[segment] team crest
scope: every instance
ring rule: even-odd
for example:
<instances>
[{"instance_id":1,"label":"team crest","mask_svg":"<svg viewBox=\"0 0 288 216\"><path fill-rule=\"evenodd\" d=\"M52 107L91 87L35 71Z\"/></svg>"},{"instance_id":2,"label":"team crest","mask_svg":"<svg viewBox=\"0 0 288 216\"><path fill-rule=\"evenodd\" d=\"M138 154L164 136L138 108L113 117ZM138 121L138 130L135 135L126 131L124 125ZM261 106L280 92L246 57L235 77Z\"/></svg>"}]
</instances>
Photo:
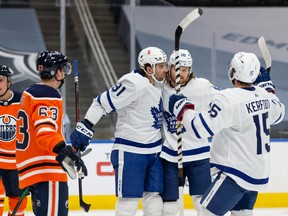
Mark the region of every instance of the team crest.
<instances>
[{"instance_id":1,"label":"team crest","mask_svg":"<svg viewBox=\"0 0 288 216\"><path fill-rule=\"evenodd\" d=\"M15 139L16 135L16 118L10 115L3 115L1 116L0 117L0 140L4 142L9 142Z\"/></svg>"},{"instance_id":2,"label":"team crest","mask_svg":"<svg viewBox=\"0 0 288 216\"><path fill-rule=\"evenodd\" d=\"M165 111L164 113L164 117L167 124L167 130L172 134L177 132L177 121L175 115L174 115L169 112ZM182 124L182 133L186 132L186 130L184 126Z\"/></svg>"},{"instance_id":3,"label":"team crest","mask_svg":"<svg viewBox=\"0 0 288 216\"><path fill-rule=\"evenodd\" d=\"M13 85L13 89L18 91L22 91L28 87L26 86L29 86L40 80L37 72L35 67L35 63L38 56L38 52L29 52L10 50L0 46L0 62L4 63L11 70L12 74Z\"/></svg>"},{"instance_id":4,"label":"team crest","mask_svg":"<svg viewBox=\"0 0 288 216\"><path fill-rule=\"evenodd\" d=\"M161 98L158 105L159 105L158 109L157 107L152 107L151 109L151 113L154 119L152 127L154 127L156 129L160 129L162 127L163 119L163 102L162 98Z\"/></svg>"}]
</instances>

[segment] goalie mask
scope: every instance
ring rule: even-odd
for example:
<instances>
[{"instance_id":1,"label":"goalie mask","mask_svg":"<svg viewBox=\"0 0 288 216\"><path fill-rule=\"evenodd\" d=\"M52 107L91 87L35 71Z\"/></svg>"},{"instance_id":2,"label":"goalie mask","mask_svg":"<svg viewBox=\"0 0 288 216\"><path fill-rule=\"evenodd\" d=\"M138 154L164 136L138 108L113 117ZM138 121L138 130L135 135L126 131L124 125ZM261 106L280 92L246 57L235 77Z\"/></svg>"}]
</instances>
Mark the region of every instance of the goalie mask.
<instances>
[{"instance_id":1,"label":"goalie mask","mask_svg":"<svg viewBox=\"0 0 288 216\"><path fill-rule=\"evenodd\" d=\"M260 70L260 62L256 55L252 53L241 52L237 52L229 63L228 68L228 76L231 81L235 79L242 82L247 83L252 83L255 81L259 74Z\"/></svg>"}]
</instances>

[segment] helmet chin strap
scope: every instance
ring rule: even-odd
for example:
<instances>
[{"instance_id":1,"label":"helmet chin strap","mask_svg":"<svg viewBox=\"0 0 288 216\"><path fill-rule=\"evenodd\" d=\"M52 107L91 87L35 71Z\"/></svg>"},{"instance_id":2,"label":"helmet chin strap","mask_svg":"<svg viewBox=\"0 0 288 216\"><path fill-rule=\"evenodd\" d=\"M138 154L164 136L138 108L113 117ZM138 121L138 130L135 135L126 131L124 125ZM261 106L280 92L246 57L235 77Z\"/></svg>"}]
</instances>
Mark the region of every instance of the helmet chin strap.
<instances>
[{"instance_id":1,"label":"helmet chin strap","mask_svg":"<svg viewBox=\"0 0 288 216\"><path fill-rule=\"evenodd\" d=\"M4 94L0 95L0 97L2 97L7 93L10 88L8 87Z\"/></svg>"},{"instance_id":2,"label":"helmet chin strap","mask_svg":"<svg viewBox=\"0 0 288 216\"><path fill-rule=\"evenodd\" d=\"M155 78L155 69L156 68L152 67L153 71L153 74L149 74L145 69L143 69L148 76L152 77L152 78L155 82L160 83L164 82L164 79L160 81Z\"/></svg>"},{"instance_id":3,"label":"helmet chin strap","mask_svg":"<svg viewBox=\"0 0 288 216\"><path fill-rule=\"evenodd\" d=\"M59 80L58 80L56 76L55 77L56 80L61 82L58 88L56 89L60 89L63 85L65 83L66 75L65 73L65 77L63 79Z\"/></svg>"},{"instance_id":4,"label":"helmet chin strap","mask_svg":"<svg viewBox=\"0 0 288 216\"><path fill-rule=\"evenodd\" d=\"M11 82L8 82L7 88L5 92L3 93L5 94L0 95L0 97L2 97L7 93L10 88ZM7 79L8 79L8 78L7 77ZM9 86L9 84L10 84L10 85Z\"/></svg>"}]
</instances>

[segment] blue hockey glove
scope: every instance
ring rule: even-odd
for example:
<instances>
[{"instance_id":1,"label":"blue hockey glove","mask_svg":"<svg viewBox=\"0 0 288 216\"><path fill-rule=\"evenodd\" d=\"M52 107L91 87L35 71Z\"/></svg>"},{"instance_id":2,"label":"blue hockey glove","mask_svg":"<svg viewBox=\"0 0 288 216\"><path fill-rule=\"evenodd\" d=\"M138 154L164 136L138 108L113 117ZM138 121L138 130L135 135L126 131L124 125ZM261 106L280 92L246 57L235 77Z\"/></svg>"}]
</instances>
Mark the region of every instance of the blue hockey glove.
<instances>
[{"instance_id":1,"label":"blue hockey glove","mask_svg":"<svg viewBox=\"0 0 288 216\"><path fill-rule=\"evenodd\" d=\"M77 150L79 150L84 151L90 143L91 138L92 139L94 131L89 124L85 121L82 121L77 123L76 127L72 132L70 136L71 143L73 147Z\"/></svg>"},{"instance_id":2,"label":"blue hockey glove","mask_svg":"<svg viewBox=\"0 0 288 216\"><path fill-rule=\"evenodd\" d=\"M62 167L64 171L66 171L71 179L76 179L78 173L78 178L84 178L84 176L87 176L88 172L83 160L77 155L75 149L74 149L69 145L65 145L61 150L59 154L56 157L56 159Z\"/></svg>"},{"instance_id":3,"label":"blue hockey glove","mask_svg":"<svg viewBox=\"0 0 288 216\"><path fill-rule=\"evenodd\" d=\"M169 101L169 112L175 115L178 121L182 121L182 117L186 109L194 109L194 105L188 98L183 95L178 95L174 94L170 96Z\"/></svg>"},{"instance_id":4,"label":"blue hockey glove","mask_svg":"<svg viewBox=\"0 0 288 216\"><path fill-rule=\"evenodd\" d=\"M253 84L256 86L258 86L265 89L268 93L269 92L275 93L275 87L271 80L270 76L268 72L265 68L261 66L260 71L260 72L257 78L254 82Z\"/></svg>"}]
</instances>

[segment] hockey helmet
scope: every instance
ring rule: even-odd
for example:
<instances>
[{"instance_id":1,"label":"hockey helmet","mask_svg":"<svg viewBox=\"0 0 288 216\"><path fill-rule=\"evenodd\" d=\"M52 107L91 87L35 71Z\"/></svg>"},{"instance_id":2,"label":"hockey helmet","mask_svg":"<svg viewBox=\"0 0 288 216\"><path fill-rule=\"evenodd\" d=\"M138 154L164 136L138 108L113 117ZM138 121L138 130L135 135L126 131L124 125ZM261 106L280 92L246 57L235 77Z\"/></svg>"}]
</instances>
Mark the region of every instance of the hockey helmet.
<instances>
[{"instance_id":1,"label":"hockey helmet","mask_svg":"<svg viewBox=\"0 0 288 216\"><path fill-rule=\"evenodd\" d=\"M191 55L188 50L183 49L179 49L179 66L189 67L189 74L193 73L192 72L192 68L193 60L191 56ZM171 66L176 64L176 55L175 49L170 56L169 61L169 67L171 70Z\"/></svg>"},{"instance_id":2,"label":"hockey helmet","mask_svg":"<svg viewBox=\"0 0 288 216\"><path fill-rule=\"evenodd\" d=\"M8 81L11 81L12 79L12 73L7 66L3 65L0 65L0 76L6 76Z\"/></svg>"},{"instance_id":3,"label":"hockey helmet","mask_svg":"<svg viewBox=\"0 0 288 216\"><path fill-rule=\"evenodd\" d=\"M252 83L255 81L259 74L260 70L260 62L256 55L254 53L238 52L238 54L237 52L229 63L228 68L228 76L231 81L235 79L242 82L247 83Z\"/></svg>"},{"instance_id":4,"label":"hockey helmet","mask_svg":"<svg viewBox=\"0 0 288 216\"><path fill-rule=\"evenodd\" d=\"M40 53L36 62L36 68L40 75L42 75L46 76L46 78L50 79L54 76L55 76L57 69L61 68L67 75L71 73L72 69L71 65L68 61L67 57L61 53L56 51L45 51L41 53Z\"/></svg>"},{"instance_id":5,"label":"hockey helmet","mask_svg":"<svg viewBox=\"0 0 288 216\"><path fill-rule=\"evenodd\" d=\"M155 47L147 47L140 52L138 56L138 61L140 68L144 69L145 71L145 66L146 64L150 64L152 68L155 68L155 65L159 63L162 63L167 62L167 56L164 51L159 48Z\"/></svg>"},{"instance_id":6,"label":"hockey helmet","mask_svg":"<svg viewBox=\"0 0 288 216\"><path fill-rule=\"evenodd\" d=\"M184 49L179 49L179 62L180 66L190 67L191 68L193 63L193 59L192 59L191 55L188 50ZM175 49L171 55L170 54L169 62L169 66L174 65L176 64L175 55Z\"/></svg>"}]
</instances>

